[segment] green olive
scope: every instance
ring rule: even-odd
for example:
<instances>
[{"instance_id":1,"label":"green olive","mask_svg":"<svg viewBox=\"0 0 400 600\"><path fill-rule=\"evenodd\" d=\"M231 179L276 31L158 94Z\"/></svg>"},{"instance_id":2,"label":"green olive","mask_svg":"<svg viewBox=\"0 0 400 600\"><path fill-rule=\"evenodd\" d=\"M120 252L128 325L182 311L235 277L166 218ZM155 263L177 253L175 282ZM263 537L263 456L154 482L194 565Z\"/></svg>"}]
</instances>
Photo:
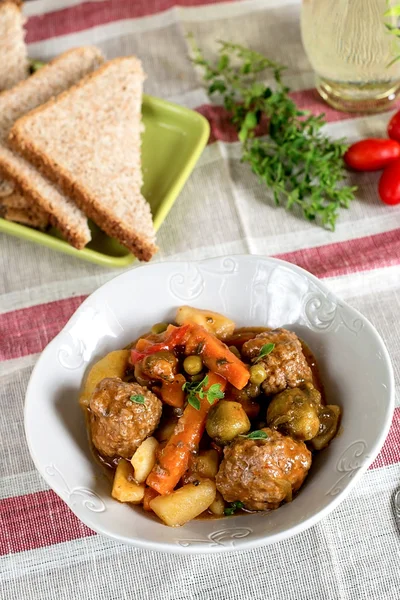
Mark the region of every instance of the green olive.
<instances>
[{"instance_id":1,"label":"green olive","mask_svg":"<svg viewBox=\"0 0 400 600\"><path fill-rule=\"evenodd\" d=\"M318 434L320 427L320 422L318 414L320 407L319 403L320 395L314 388L306 387L288 389L274 396L268 407L267 414L267 423L269 427L277 429L283 433L292 437L298 440L305 441L310 440Z\"/></svg>"},{"instance_id":2,"label":"green olive","mask_svg":"<svg viewBox=\"0 0 400 600\"><path fill-rule=\"evenodd\" d=\"M197 355L192 355L185 358L183 363L183 367L187 374L192 375L196 375L200 373L202 371L203 367L203 363L201 357Z\"/></svg>"},{"instance_id":3,"label":"green olive","mask_svg":"<svg viewBox=\"0 0 400 600\"><path fill-rule=\"evenodd\" d=\"M158 334L162 333L167 330L168 324L169 323L161 322L159 323L157 323L152 326L151 331L152 334Z\"/></svg>"},{"instance_id":4,"label":"green olive","mask_svg":"<svg viewBox=\"0 0 400 600\"><path fill-rule=\"evenodd\" d=\"M208 415L206 425L206 430L209 436L219 443L224 444L228 443L234 439L238 435L247 433L250 429L250 422L245 412L240 403L226 400L221 400L211 408Z\"/></svg>"},{"instance_id":5,"label":"green olive","mask_svg":"<svg viewBox=\"0 0 400 600\"><path fill-rule=\"evenodd\" d=\"M337 433L339 426L341 414L341 410L339 406L335 405L327 405L325 406L321 406L319 414L320 425L318 435L312 439L311 444L314 449L318 451L326 447L330 443Z\"/></svg>"},{"instance_id":6,"label":"green olive","mask_svg":"<svg viewBox=\"0 0 400 600\"><path fill-rule=\"evenodd\" d=\"M266 378L267 377L267 373L263 365L261 364L256 364L250 367L250 382L253 384L257 385L261 385Z\"/></svg>"},{"instance_id":7,"label":"green olive","mask_svg":"<svg viewBox=\"0 0 400 600\"><path fill-rule=\"evenodd\" d=\"M242 391L244 392L247 397L247 398L254 399L258 397L261 393L261 390L260 386L250 382L246 386Z\"/></svg>"},{"instance_id":8,"label":"green olive","mask_svg":"<svg viewBox=\"0 0 400 600\"><path fill-rule=\"evenodd\" d=\"M236 356L237 358L241 359L241 356L239 350L235 347L237 346L229 346L229 348L230 352Z\"/></svg>"}]
</instances>

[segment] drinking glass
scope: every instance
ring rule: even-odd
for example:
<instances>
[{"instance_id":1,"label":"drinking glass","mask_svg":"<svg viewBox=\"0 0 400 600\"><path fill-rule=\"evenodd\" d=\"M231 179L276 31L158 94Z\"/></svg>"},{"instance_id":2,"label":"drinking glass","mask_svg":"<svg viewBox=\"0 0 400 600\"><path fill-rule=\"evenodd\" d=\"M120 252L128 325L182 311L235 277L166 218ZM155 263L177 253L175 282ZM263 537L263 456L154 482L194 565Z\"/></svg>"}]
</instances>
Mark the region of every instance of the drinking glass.
<instances>
[{"instance_id":1,"label":"drinking glass","mask_svg":"<svg viewBox=\"0 0 400 600\"><path fill-rule=\"evenodd\" d=\"M396 27L398 19L395 8L400 2L385 0L302 0L301 22L302 40L307 55L315 72L317 89L324 100L339 110L369 112L376 112L389 109L400 90L400 62L393 59L400 54L400 38L396 38L386 25ZM393 15L386 13L391 7Z\"/></svg>"}]
</instances>

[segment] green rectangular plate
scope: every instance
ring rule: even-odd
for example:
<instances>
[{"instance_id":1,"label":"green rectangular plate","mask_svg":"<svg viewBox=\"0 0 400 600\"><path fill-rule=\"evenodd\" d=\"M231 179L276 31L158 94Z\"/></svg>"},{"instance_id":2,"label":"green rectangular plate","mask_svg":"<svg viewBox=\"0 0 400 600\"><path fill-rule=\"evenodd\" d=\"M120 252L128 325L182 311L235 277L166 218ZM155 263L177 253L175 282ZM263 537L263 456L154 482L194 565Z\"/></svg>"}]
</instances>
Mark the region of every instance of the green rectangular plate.
<instances>
[{"instance_id":1,"label":"green rectangular plate","mask_svg":"<svg viewBox=\"0 0 400 600\"><path fill-rule=\"evenodd\" d=\"M200 114L184 107L154 97L143 95L142 113L145 130L142 141L142 165L144 184L142 190L143 194L149 203L152 211L155 230L159 229L195 165L208 140L209 132L209 122ZM0 231L94 263L110 267L126 267L134 261L135 257L124 247L101 231L94 223L90 222L92 240L84 250L77 250L64 241L55 229L41 232L20 224L9 222L0 218Z\"/></svg>"}]
</instances>

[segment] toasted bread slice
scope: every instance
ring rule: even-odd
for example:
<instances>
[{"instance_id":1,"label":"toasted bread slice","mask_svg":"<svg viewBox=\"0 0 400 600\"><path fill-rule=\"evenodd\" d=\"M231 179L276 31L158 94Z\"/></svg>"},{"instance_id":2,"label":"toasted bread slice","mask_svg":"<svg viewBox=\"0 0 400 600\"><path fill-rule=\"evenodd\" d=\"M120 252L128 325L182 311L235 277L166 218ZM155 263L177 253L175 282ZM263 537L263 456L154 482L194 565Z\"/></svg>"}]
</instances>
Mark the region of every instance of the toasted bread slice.
<instances>
[{"instance_id":1,"label":"toasted bread slice","mask_svg":"<svg viewBox=\"0 0 400 600\"><path fill-rule=\"evenodd\" d=\"M48 214L38 207L34 205L24 196L16 191L4 197L0 197L0 207L4 209L19 211L20 214L27 215L23 222L27 223L29 218L40 224L39 226L42 227L46 226L49 222L49 218ZM9 214L9 220L13 220L13 218ZM21 218L16 218L17 221L21 222Z\"/></svg>"},{"instance_id":2,"label":"toasted bread slice","mask_svg":"<svg viewBox=\"0 0 400 600\"><path fill-rule=\"evenodd\" d=\"M12 128L8 140L10 145L36 166L46 176L61 187L65 193L73 197L81 208L109 235L116 238L140 259L148 261L157 250L150 208L140 191L142 184L140 152L142 127L141 120L141 105L144 74L139 60L134 57L124 57L110 61L64 93L18 120Z\"/></svg>"},{"instance_id":3,"label":"toasted bread slice","mask_svg":"<svg viewBox=\"0 0 400 600\"><path fill-rule=\"evenodd\" d=\"M2 180L0 178L0 200L3 198L8 196L14 193L14 186L10 181Z\"/></svg>"},{"instance_id":4,"label":"toasted bread slice","mask_svg":"<svg viewBox=\"0 0 400 600\"><path fill-rule=\"evenodd\" d=\"M0 174L15 185L17 190L26 196L29 201L50 215L51 222L74 247L81 249L90 241L91 237L86 217L74 202L46 179L24 159L5 146L5 139L13 123L24 114L63 91L99 66L103 60L101 53L96 47L84 47L71 50L61 55L27 79L16 86L0 95ZM10 194L14 187L0 181L0 191L6 189Z\"/></svg>"},{"instance_id":5,"label":"toasted bread slice","mask_svg":"<svg viewBox=\"0 0 400 600\"><path fill-rule=\"evenodd\" d=\"M43 218L35 215L31 215L30 213L23 209L5 207L4 212L0 204L0 214L2 214L4 219L8 221L30 226L31 227L39 229L44 229L48 226L49 220L46 214Z\"/></svg>"},{"instance_id":6,"label":"toasted bread slice","mask_svg":"<svg viewBox=\"0 0 400 600\"><path fill-rule=\"evenodd\" d=\"M73 246L78 249L82 249L91 239L91 235L86 217L74 202L64 195L44 177L28 162L17 156L8 148L0 144L0 174L11 179L15 185L15 189L21 193L34 204L38 206L48 214L51 222L62 234L65 239Z\"/></svg>"},{"instance_id":7,"label":"toasted bread slice","mask_svg":"<svg viewBox=\"0 0 400 600\"><path fill-rule=\"evenodd\" d=\"M51 61L26 79L0 95L0 139L4 140L15 121L33 109L41 105L66 90L86 75L96 70L103 62L103 57L100 50L93 46L77 48L67 51Z\"/></svg>"},{"instance_id":8,"label":"toasted bread slice","mask_svg":"<svg viewBox=\"0 0 400 600\"><path fill-rule=\"evenodd\" d=\"M0 198L0 215L7 220L31 226L35 228L44 229L49 225L49 216L43 211L31 206L24 196L16 192L14 192L6 197Z\"/></svg>"},{"instance_id":9,"label":"toasted bread slice","mask_svg":"<svg viewBox=\"0 0 400 600\"><path fill-rule=\"evenodd\" d=\"M28 76L28 66L27 49L24 40L24 18L18 3L10 1L0 2L0 91L10 88Z\"/></svg>"}]
</instances>

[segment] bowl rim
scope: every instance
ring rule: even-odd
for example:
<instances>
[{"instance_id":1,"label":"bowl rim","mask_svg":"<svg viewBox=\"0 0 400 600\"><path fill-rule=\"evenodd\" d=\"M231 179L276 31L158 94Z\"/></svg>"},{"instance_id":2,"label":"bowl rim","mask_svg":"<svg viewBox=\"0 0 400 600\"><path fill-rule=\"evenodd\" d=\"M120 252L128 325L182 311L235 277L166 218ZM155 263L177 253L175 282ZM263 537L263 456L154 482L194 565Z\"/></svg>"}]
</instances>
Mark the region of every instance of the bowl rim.
<instances>
[{"instance_id":1,"label":"bowl rim","mask_svg":"<svg viewBox=\"0 0 400 600\"><path fill-rule=\"evenodd\" d=\"M173 554L206 554L244 551L269 545L277 542L286 540L310 528L328 515L347 497L378 455L388 434L391 424L395 407L395 384L393 367L388 350L380 334L372 323L359 311L340 298L315 276L301 267L284 260L257 254L231 254L216 256L199 260L174 260L135 266L113 277L94 291L83 301L60 331L44 349L41 353L32 371L25 394L24 415L24 426L25 436L30 454L36 468L49 487L63 500L78 519L95 532L115 541L121 542L142 549ZM33 389L35 374L43 358L44 353L57 343L59 337L67 330L79 311L87 305L107 287L117 280L130 276L131 272L159 266L199 265L223 259L262 259L287 268L305 276L332 299L351 309L356 316L369 325L373 333L379 341L388 371L389 380L388 393L389 402L386 412L384 426L364 461L354 474L345 488L335 495L329 504L298 524L284 531L261 537L256 540L240 539L234 547L222 545L217 546L201 545L188 547L177 545L173 545L169 542L151 542L144 539L133 539L128 536L112 534L102 526L92 522L91 518L77 514L73 507L53 488L50 478L37 458L30 438L28 417L29 409L29 399Z\"/></svg>"}]
</instances>

